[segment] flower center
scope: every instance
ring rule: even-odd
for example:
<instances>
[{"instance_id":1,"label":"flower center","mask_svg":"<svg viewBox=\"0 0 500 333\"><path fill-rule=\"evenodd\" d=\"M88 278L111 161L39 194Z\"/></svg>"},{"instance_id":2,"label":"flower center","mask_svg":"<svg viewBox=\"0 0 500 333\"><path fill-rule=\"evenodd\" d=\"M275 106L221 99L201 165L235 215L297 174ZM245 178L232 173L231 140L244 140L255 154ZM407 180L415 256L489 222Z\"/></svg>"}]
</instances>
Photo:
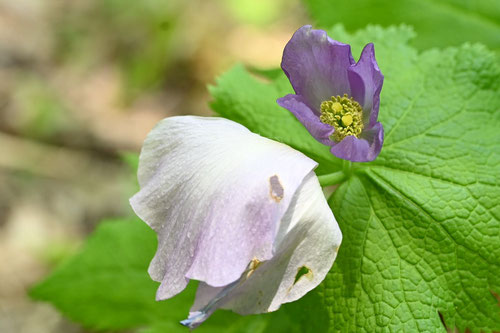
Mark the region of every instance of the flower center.
<instances>
[{"instance_id":1,"label":"flower center","mask_svg":"<svg viewBox=\"0 0 500 333\"><path fill-rule=\"evenodd\" d=\"M350 99L346 93L343 97L337 96L336 97L332 96L330 100L322 102L320 107L321 113L320 118L321 122L328 124L334 127L335 131L330 137L331 140L338 142L342 141L347 136L351 135L359 138L360 135L364 127L362 120L362 106L351 97Z\"/></svg>"}]
</instances>

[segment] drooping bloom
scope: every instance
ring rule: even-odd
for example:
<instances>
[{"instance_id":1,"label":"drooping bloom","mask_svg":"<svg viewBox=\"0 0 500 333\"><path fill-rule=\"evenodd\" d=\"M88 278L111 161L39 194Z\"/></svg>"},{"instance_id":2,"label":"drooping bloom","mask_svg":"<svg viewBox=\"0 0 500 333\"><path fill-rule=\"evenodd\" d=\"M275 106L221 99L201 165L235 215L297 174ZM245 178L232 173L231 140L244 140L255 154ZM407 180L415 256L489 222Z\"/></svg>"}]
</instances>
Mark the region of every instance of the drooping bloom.
<instances>
[{"instance_id":1,"label":"drooping bloom","mask_svg":"<svg viewBox=\"0 0 500 333\"><path fill-rule=\"evenodd\" d=\"M158 234L158 248L149 268L150 277L161 283L156 296L157 300L164 300L181 292L191 279L200 281L195 301L188 318L182 322L185 326L196 327L205 320L218 308L230 309L241 314L253 314L277 310L281 304L297 300L321 282L333 264L342 236L335 219L325 199L314 170L317 164L309 158L287 146L252 133L241 125L226 119L183 116L168 118L160 122L147 137L141 152L138 175L140 190L130 201L135 213Z\"/></svg>"},{"instance_id":2,"label":"drooping bloom","mask_svg":"<svg viewBox=\"0 0 500 333\"><path fill-rule=\"evenodd\" d=\"M297 30L285 47L281 66L288 78L296 94L290 94L277 100L278 104L292 112L296 117L318 141L331 147L332 154L340 158L357 162L373 161L381 151L384 133L382 124L377 122L380 100L380 94L384 78L375 60L374 47L371 43L365 46L357 63L352 56L350 46L331 39L324 30L314 30L309 26L304 26Z\"/></svg>"}]
</instances>

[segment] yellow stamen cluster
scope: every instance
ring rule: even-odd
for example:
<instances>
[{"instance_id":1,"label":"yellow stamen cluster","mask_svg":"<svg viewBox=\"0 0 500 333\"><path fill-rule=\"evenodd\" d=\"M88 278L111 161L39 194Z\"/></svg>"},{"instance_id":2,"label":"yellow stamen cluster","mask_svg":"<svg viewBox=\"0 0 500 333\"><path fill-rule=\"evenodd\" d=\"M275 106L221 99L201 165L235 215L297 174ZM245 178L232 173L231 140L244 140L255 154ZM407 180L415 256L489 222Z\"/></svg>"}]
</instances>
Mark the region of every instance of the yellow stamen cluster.
<instances>
[{"instance_id":1,"label":"yellow stamen cluster","mask_svg":"<svg viewBox=\"0 0 500 333\"><path fill-rule=\"evenodd\" d=\"M362 106L351 97L350 99L346 93L343 97L338 96L334 97L332 95L331 100L322 102L320 107L321 113L320 118L321 122L328 124L334 127L334 132L330 137L333 141L340 142L347 136L351 135L359 138L364 126L362 119Z\"/></svg>"}]
</instances>

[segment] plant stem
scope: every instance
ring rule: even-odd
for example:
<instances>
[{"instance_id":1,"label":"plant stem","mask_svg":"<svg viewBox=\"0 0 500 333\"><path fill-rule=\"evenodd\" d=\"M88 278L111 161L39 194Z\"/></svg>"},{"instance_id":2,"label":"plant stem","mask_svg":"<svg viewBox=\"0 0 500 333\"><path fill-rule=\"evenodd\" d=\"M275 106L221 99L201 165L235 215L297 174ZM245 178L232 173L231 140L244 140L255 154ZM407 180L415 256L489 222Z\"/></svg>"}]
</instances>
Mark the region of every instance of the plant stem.
<instances>
[{"instance_id":1,"label":"plant stem","mask_svg":"<svg viewBox=\"0 0 500 333\"><path fill-rule=\"evenodd\" d=\"M323 187L338 184L343 181L346 177L346 176L343 171L339 171L334 173L318 176L319 181L321 186Z\"/></svg>"},{"instance_id":2,"label":"plant stem","mask_svg":"<svg viewBox=\"0 0 500 333\"><path fill-rule=\"evenodd\" d=\"M346 177L350 177L350 176L352 173L352 162L348 160L343 160L343 173L344 173Z\"/></svg>"}]
</instances>

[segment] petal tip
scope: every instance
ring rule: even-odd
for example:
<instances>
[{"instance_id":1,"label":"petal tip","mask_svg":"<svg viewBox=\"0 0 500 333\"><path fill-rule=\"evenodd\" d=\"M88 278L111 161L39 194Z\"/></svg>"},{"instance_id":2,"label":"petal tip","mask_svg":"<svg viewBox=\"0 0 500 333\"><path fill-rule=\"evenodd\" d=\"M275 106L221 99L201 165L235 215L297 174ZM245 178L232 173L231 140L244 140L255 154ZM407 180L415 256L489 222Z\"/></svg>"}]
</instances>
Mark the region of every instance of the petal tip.
<instances>
[{"instance_id":1,"label":"petal tip","mask_svg":"<svg viewBox=\"0 0 500 333\"><path fill-rule=\"evenodd\" d=\"M180 324L187 327L191 329L193 329L197 327L205 321L209 316L208 314L202 311L196 311L190 313L187 319L180 321Z\"/></svg>"},{"instance_id":2,"label":"petal tip","mask_svg":"<svg viewBox=\"0 0 500 333\"><path fill-rule=\"evenodd\" d=\"M297 97L297 95L292 94L288 94L284 96L277 99L276 101L278 105L286 109L287 109L287 105L289 104L289 100Z\"/></svg>"},{"instance_id":3,"label":"petal tip","mask_svg":"<svg viewBox=\"0 0 500 333\"><path fill-rule=\"evenodd\" d=\"M379 72L379 74L383 76L378 65L377 60L376 62L375 49L374 44L370 42L370 43L366 44L362 51L359 59L357 64L361 62L367 61L372 65L374 70L378 72Z\"/></svg>"}]
</instances>

